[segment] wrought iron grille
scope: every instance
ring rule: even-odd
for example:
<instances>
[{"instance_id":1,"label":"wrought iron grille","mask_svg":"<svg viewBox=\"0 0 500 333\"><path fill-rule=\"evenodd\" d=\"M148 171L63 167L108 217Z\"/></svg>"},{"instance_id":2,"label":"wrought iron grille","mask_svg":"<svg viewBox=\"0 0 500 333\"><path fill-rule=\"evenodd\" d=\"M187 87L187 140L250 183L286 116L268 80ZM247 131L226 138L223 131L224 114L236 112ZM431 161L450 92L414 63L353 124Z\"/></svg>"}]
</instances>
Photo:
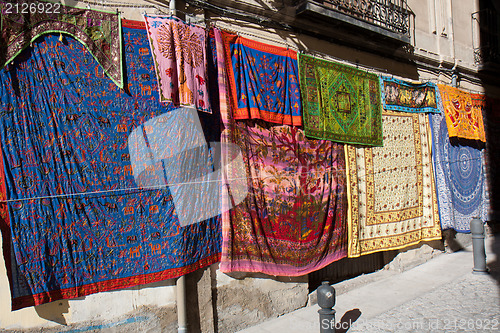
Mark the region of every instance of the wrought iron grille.
<instances>
[{"instance_id":1,"label":"wrought iron grille","mask_svg":"<svg viewBox=\"0 0 500 333\"><path fill-rule=\"evenodd\" d=\"M486 9L479 11L472 14L473 26L473 39L474 59L476 64L482 64L488 62L493 62L500 63L500 16L496 11L489 9Z\"/></svg>"},{"instance_id":2,"label":"wrought iron grille","mask_svg":"<svg viewBox=\"0 0 500 333\"><path fill-rule=\"evenodd\" d=\"M414 19L413 13L407 4L407 0L312 0L315 2L344 14L354 17L357 19L382 27L390 31L405 35L410 36L410 20Z\"/></svg>"}]
</instances>

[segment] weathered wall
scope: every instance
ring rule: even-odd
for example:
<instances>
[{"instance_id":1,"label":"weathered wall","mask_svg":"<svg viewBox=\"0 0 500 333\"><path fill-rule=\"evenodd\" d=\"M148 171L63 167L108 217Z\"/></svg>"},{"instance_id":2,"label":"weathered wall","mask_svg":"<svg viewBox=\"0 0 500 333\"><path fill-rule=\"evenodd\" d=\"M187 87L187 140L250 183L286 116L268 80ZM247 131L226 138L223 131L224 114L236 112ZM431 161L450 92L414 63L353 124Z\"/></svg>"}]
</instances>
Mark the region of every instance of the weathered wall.
<instances>
[{"instance_id":1,"label":"weathered wall","mask_svg":"<svg viewBox=\"0 0 500 333\"><path fill-rule=\"evenodd\" d=\"M282 277L271 278L268 276L256 274L233 273L229 276L217 270L217 289L216 294L217 302L218 324L219 332L234 332L249 326L255 325L269 318L272 318L292 311L306 305L308 290L307 277L300 277L296 278Z\"/></svg>"}]
</instances>

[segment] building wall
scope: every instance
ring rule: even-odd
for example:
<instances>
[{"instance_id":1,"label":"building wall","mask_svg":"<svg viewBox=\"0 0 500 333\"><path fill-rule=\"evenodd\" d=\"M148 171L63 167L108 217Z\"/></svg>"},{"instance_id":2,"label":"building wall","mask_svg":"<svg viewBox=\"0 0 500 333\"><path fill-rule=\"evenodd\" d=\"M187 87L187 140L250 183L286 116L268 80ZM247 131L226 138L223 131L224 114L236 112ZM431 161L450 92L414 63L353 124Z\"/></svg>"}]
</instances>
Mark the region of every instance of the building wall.
<instances>
[{"instance_id":1,"label":"building wall","mask_svg":"<svg viewBox=\"0 0 500 333\"><path fill-rule=\"evenodd\" d=\"M437 66L441 65L445 69L450 69L456 64L459 69L472 76L477 75L477 67L474 63L472 25L472 21L471 14L478 10L478 1L425 0L427 1L409 0L409 5L416 14L415 43L415 55L421 57L423 61ZM471 82L465 83L464 88L482 91L481 84L477 78L473 85ZM441 77L435 72L431 74L422 73L423 79L436 79L446 81L450 77Z\"/></svg>"}]
</instances>

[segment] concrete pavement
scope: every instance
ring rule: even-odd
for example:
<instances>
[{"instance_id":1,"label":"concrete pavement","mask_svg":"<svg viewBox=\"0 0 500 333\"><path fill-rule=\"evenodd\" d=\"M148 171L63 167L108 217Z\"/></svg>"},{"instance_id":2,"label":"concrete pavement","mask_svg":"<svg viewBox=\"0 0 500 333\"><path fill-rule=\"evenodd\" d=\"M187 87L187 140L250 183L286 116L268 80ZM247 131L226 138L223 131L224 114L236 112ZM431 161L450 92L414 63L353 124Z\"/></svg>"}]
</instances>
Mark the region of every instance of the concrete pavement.
<instances>
[{"instance_id":1,"label":"concrete pavement","mask_svg":"<svg viewBox=\"0 0 500 333\"><path fill-rule=\"evenodd\" d=\"M372 282L337 296L335 310L337 311L336 322L337 332L368 332L372 333L387 332L500 332L500 294L499 290L500 272L500 234L489 236L486 240L487 263L491 271L488 275L472 274L473 260L471 247L455 253L444 253L421 265L402 273L375 272L379 278ZM291 333L319 332L320 328L318 313L319 305L306 307L239 332L250 333L282 332ZM355 283L360 277L341 282L343 284Z\"/></svg>"}]
</instances>

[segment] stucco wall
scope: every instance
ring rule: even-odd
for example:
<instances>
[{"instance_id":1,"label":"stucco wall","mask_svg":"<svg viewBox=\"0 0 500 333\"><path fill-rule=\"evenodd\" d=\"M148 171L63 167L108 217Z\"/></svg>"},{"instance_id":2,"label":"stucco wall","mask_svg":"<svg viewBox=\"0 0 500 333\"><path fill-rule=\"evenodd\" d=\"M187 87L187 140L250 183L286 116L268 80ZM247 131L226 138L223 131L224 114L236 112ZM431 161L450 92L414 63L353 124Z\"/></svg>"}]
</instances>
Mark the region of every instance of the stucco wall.
<instances>
[{"instance_id":1,"label":"stucco wall","mask_svg":"<svg viewBox=\"0 0 500 333\"><path fill-rule=\"evenodd\" d=\"M454 66L456 60L457 64L471 71L477 71L477 67L474 63L472 24L471 14L479 9L478 1L426 0L409 0L408 3L416 15L415 24L415 53L423 56L438 62L445 62Z\"/></svg>"}]
</instances>

